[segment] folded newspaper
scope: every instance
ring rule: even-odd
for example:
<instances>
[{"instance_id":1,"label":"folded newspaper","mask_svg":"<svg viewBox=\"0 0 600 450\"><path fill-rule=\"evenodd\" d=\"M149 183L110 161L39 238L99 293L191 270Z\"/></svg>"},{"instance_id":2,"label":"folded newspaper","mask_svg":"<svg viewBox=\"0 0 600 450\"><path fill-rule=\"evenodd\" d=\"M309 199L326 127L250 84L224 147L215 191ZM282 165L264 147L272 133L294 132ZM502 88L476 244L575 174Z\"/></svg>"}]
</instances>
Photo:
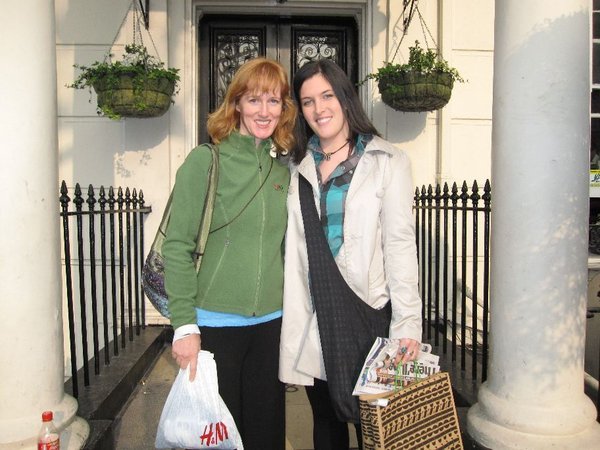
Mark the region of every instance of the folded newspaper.
<instances>
[{"instance_id":1,"label":"folded newspaper","mask_svg":"<svg viewBox=\"0 0 600 450\"><path fill-rule=\"evenodd\" d=\"M416 360L399 366L398 350L400 339L378 337L375 341L367 356L352 395L370 394L387 392L404 387L417 380L425 378L440 371L439 362L439 356L432 354L430 344L422 343L419 354Z\"/></svg>"}]
</instances>

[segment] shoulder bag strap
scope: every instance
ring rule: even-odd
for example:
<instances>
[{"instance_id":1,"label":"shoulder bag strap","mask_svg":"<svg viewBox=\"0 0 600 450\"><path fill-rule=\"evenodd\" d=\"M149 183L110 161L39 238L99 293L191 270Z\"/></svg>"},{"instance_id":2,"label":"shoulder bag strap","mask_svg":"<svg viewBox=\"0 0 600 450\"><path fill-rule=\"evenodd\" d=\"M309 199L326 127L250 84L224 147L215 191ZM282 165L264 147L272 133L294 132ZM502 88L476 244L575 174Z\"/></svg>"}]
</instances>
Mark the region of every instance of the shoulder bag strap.
<instances>
[{"instance_id":1,"label":"shoulder bag strap","mask_svg":"<svg viewBox=\"0 0 600 450\"><path fill-rule=\"evenodd\" d=\"M199 271L202 257L204 253L209 233L213 212L216 197L216 193L218 181L219 157L218 148L212 144L207 144L211 150L212 156L211 164L209 168L207 188L202 215L196 241L196 248L194 254L196 272Z\"/></svg>"},{"instance_id":2,"label":"shoulder bag strap","mask_svg":"<svg viewBox=\"0 0 600 450\"><path fill-rule=\"evenodd\" d=\"M210 233L213 233L229 225L239 217L245 210L262 189L266 182L272 170L273 166L273 158L271 158L271 163L267 174L257 190L239 212L239 213L230 220L224 224L219 226L212 230L210 230Z\"/></svg>"}]
</instances>

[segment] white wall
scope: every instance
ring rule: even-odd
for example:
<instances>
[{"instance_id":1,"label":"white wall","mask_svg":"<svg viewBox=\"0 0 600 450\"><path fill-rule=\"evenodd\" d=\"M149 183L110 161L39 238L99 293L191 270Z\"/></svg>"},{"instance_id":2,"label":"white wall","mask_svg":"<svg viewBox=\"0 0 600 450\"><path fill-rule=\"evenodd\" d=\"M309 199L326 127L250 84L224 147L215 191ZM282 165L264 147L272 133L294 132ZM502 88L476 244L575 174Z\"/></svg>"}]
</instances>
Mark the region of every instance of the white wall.
<instances>
[{"instance_id":1,"label":"white wall","mask_svg":"<svg viewBox=\"0 0 600 450\"><path fill-rule=\"evenodd\" d=\"M129 9L130 3L120 0L105 0L101 2L90 0L56 0L55 5L57 29L57 65L59 164L59 180L65 180L69 188L80 182L85 189L90 184L97 188L101 186L118 186L142 189L146 204L151 205L156 213L148 216L145 248L148 249L157 226L172 183L169 170L171 157L170 134L171 121L169 112L158 118L112 120L96 115L96 93L66 88L79 73L72 64L86 65L103 58L110 50L119 60L123 52L123 45L132 42L133 30L133 18ZM152 0L150 35L142 29L142 39L151 54L156 55L170 67L168 53L167 0ZM184 94L175 97L175 102L181 102ZM153 310L150 306L149 317L153 316Z\"/></svg>"},{"instance_id":2,"label":"white wall","mask_svg":"<svg viewBox=\"0 0 600 450\"><path fill-rule=\"evenodd\" d=\"M105 0L101 2L90 0L56 0L58 87L59 144L59 175L71 187L78 181L83 184L125 186L142 188L147 202L155 206L154 199L163 197L162 192L169 190L170 180L165 169L169 167L169 147L170 129L169 112L160 118L111 120L96 115L96 95L85 90L70 89L64 86L73 81L78 74L73 64L88 64L96 60L102 60L105 54L111 50L111 44L115 41L112 52L119 59L123 52L123 45L132 41L132 21L131 14L124 20L130 3L119 0ZM160 59L168 65L169 61L167 34L167 0L152 0L151 38L144 29L141 37L151 53L155 53L153 41ZM151 218L148 225L155 229L157 221ZM182 100L180 95L175 100Z\"/></svg>"},{"instance_id":3,"label":"white wall","mask_svg":"<svg viewBox=\"0 0 600 450\"><path fill-rule=\"evenodd\" d=\"M455 83L451 100L447 106L437 112L421 113L406 113L394 111L381 103L376 87L374 87L374 119L377 126L386 132L387 138L409 153L413 166L413 175L416 186L438 182L461 183L465 179L470 186L475 179L481 187L491 172L491 116L493 61L493 28L494 2L490 0L439 0L419 3L419 7L426 24L446 60L466 79L467 83ZM381 29L388 24L387 49L380 45L372 53L373 71L385 61L391 60L402 34L402 24L398 19L402 13L402 1L379 2L378 9L389 8L389 16L381 18L374 28ZM417 39L424 47L426 42L433 47L431 36L423 32L416 14L393 62L404 63L408 61L408 49Z\"/></svg>"}]
</instances>

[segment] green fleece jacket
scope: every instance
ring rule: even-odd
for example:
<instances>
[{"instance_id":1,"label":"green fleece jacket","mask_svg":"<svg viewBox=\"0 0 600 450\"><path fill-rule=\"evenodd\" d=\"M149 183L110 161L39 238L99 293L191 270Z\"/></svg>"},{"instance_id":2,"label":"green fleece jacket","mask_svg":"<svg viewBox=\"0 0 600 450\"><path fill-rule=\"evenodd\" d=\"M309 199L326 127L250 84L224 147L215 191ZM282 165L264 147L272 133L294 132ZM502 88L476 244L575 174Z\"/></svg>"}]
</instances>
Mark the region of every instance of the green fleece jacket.
<instances>
[{"instance_id":1,"label":"green fleece jacket","mask_svg":"<svg viewBox=\"0 0 600 450\"><path fill-rule=\"evenodd\" d=\"M269 155L271 140L264 141L257 149L254 144L254 138L235 132L219 144L219 174L211 230L219 229L209 235L199 274L195 272L192 255L203 208L211 151L204 145L195 148L188 156L178 171L173 192L171 215L163 248L165 263L165 285L169 300L172 327L197 323L196 306L208 310L251 316L261 316L281 309L283 292L283 246L286 224L286 200L289 183L289 168ZM249 203L250 198L258 191L266 176L266 181L254 199ZM233 219L233 222L223 228L217 229ZM247 204L243 213L234 219Z\"/></svg>"}]
</instances>

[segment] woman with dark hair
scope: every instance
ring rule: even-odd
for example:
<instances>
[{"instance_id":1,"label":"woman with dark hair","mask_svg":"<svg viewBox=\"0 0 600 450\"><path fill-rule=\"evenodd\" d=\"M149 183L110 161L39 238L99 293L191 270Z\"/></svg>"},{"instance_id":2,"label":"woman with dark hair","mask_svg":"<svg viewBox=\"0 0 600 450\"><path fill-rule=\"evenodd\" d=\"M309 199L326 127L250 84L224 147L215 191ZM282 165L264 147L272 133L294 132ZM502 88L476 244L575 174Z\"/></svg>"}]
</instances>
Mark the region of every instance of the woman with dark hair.
<instances>
[{"instance_id":1,"label":"woman with dark hair","mask_svg":"<svg viewBox=\"0 0 600 450\"><path fill-rule=\"evenodd\" d=\"M302 67L295 75L293 82L294 93L296 102L300 105L299 97L300 89L306 81L318 75L328 82L332 92L339 103L344 106L344 118L347 123L350 140L356 140L359 134L374 136L379 136L379 133L364 112L354 86L339 66L329 59L324 59L313 63L309 63ZM306 154L308 147L308 139L316 134L302 113L302 107L298 119L295 148L292 155L294 163L299 164Z\"/></svg>"},{"instance_id":2,"label":"woman with dark hair","mask_svg":"<svg viewBox=\"0 0 600 450\"><path fill-rule=\"evenodd\" d=\"M207 129L219 153L218 181L211 229L198 275L195 270L193 254L205 197L211 153L206 145L199 146L190 153L178 171L173 192L171 213L163 249L165 264L165 279L171 323L174 329L172 353L181 369L190 366L190 380L195 378L199 348L213 352L217 366L220 395L231 412L247 450L285 449L285 389L277 376L283 288L283 244L286 225L286 196L289 180L288 163L280 158L292 148L296 108L291 98L287 74L278 62L258 57L242 65L235 75L219 108L208 118Z\"/></svg>"},{"instance_id":3,"label":"woman with dark hair","mask_svg":"<svg viewBox=\"0 0 600 450\"><path fill-rule=\"evenodd\" d=\"M348 422L355 422L360 447L361 441L357 402L351 395L353 385L345 388L340 400L339 386L343 384L338 366L353 357L352 367L358 366L352 382L356 382L364 359L374 340L361 339L368 342L358 351L354 350L354 337L362 332L354 320L355 315L386 317L372 331L374 336L383 335L400 339L399 359L404 363L417 358L422 330L415 235L412 214L412 183L410 163L406 154L381 138L362 108L354 87L342 69L329 59L306 64L296 73L293 83L295 99L300 109L296 144L292 152L291 182L288 197L288 225L286 235L284 306L280 358L280 379L286 383L305 385L313 413L313 437L315 450L347 449L349 445ZM315 209L316 228L309 218L309 206ZM335 262L321 264L321 259Z\"/></svg>"}]
</instances>

